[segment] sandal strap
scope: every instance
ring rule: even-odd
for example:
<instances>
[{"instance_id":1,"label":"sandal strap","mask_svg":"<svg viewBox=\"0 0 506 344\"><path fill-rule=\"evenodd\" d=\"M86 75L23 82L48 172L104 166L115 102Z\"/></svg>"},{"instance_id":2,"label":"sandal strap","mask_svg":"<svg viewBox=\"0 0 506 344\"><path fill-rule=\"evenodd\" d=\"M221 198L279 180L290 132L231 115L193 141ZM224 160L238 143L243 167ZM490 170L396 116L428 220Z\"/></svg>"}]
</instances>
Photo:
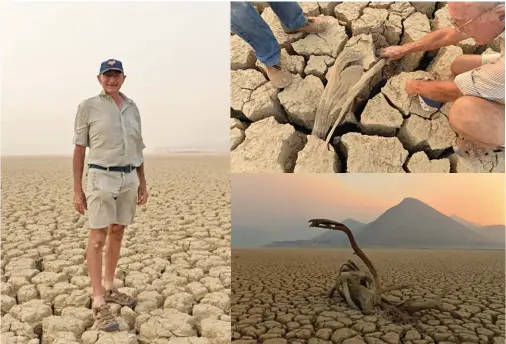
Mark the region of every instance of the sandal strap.
<instances>
[{"instance_id":1,"label":"sandal strap","mask_svg":"<svg viewBox=\"0 0 506 344\"><path fill-rule=\"evenodd\" d=\"M95 310L97 319L101 321L104 321L111 320L115 321L115 319L111 311L109 306L106 304L99 307Z\"/></svg>"},{"instance_id":2,"label":"sandal strap","mask_svg":"<svg viewBox=\"0 0 506 344\"><path fill-rule=\"evenodd\" d=\"M455 153L465 158L471 158L476 159L482 163L484 167L491 170L495 166L494 162L491 158L492 153L497 153L491 149L485 149L477 146L472 142L460 136L454 139L454 143L453 145Z\"/></svg>"},{"instance_id":3,"label":"sandal strap","mask_svg":"<svg viewBox=\"0 0 506 344\"><path fill-rule=\"evenodd\" d=\"M123 302L127 302L131 300L132 298L128 295L124 293L119 292L118 290L114 288L109 291L110 293L110 297L113 297L118 299Z\"/></svg>"}]
</instances>

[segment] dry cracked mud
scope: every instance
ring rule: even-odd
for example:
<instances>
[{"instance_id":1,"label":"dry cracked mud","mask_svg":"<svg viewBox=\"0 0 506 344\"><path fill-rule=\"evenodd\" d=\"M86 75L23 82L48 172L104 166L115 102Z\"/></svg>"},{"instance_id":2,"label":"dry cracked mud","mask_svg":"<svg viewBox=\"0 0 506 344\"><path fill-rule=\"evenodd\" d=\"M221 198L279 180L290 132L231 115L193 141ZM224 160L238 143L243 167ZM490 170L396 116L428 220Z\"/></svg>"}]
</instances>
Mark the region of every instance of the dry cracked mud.
<instances>
[{"instance_id":1,"label":"dry cracked mud","mask_svg":"<svg viewBox=\"0 0 506 344\"><path fill-rule=\"evenodd\" d=\"M350 309L345 300L337 292L331 300L328 294L335 281L341 263L352 257L352 251L345 249L232 249L232 296L231 300L232 344L303 344L430 344L434 343L449 344L505 344L505 269L504 251L396 250L367 249L367 254L377 268L385 287L407 283L412 287L386 293L388 301L397 302L414 297L435 298L448 288L448 292L443 296L441 310L427 310L416 313L405 323L397 322L380 311L371 315L363 315L359 311Z\"/></svg>"},{"instance_id":2,"label":"dry cracked mud","mask_svg":"<svg viewBox=\"0 0 506 344\"><path fill-rule=\"evenodd\" d=\"M115 281L120 290L138 298L138 304L133 309L110 304L120 324L120 331L108 333L95 330L91 302L91 289L85 259L88 231L86 218L76 215L73 206L71 158L2 158L2 207L1 286L2 344L217 344L230 342L230 287L231 281L230 254L230 201L229 164L226 156L172 156L168 157L147 157L146 162L146 173L150 195L147 205L139 208L134 224L126 229Z\"/></svg>"},{"instance_id":3,"label":"dry cracked mud","mask_svg":"<svg viewBox=\"0 0 506 344\"><path fill-rule=\"evenodd\" d=\"M271 28L281 47L281 62L294 76L293 84L284 89L275 89L267 78L264 65L258 61L249 45L236 35L231 36L231 172L333 173L373 172L396 173L505 173L504 153L495 154L483 160L462 158L454 153L452 141L456 135L449 123L448 116L451 103L446 104L440 111L428 112L421 109L417 97L409 98L403 87L408 80L424 77L436 80L451 80L450 65L458 55L488 53L500 50L496 41L486 46L478 46L472 38L434 52L411 54L387 66L367 83L341 124L334 132L329 151L325 146L325 140L345 100L347 92L378 59L379 49L416 40L437 29L451 25L446 2L301 2L305 15L323 16L328 23L328 32L321 34L285 34L272 10L264 3L255 3L261 15ZM330 76L334 69L337 74L338 85L333 93L338 111L317 110L325 91L332 82Z\"/></svg>"}]
</instances>

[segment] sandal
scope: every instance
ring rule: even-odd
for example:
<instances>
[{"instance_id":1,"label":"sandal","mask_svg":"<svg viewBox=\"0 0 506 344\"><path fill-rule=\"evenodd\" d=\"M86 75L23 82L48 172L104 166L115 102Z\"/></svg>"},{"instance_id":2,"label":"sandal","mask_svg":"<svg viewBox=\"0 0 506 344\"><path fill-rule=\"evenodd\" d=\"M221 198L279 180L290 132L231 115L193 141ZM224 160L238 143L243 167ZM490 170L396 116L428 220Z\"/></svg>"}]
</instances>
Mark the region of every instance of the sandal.
<instances>
[{"instance_id":1,"label":"sandal","mask_svg":"<svg viewBox=\"0 0 506 344\"><path fill-rule=\"evenodd\" d=\"M132 308L136 305L137 301L135 298L129 296L129 295L119 292L117 289L107 290L103 287L104 299L105 301L114 303Z\"/></svg>"},{"instance_id":2,"label":"sandal","mask_svg":"<svg viewBox=\"0 0 506 344\"><path fill-rule=\"evenodd\" d=\"M119 324L111 312L110 308L108 304L103 305L92 309L95 315L96 323L95 323L98 329L108 332L113 331L119 330Z\"/></svg>"},{"instance_id":3,"label":"sandal","mask_svg":"<svg viewBox=\"0 0 506 344\"><path fill-rule=\"evenodd\" d=\"M491 149L483 148L472 142L462 137L455 137L452 143L452 146L456 154L464 158L474 158L482 160L482 159L487 158L495 153L498 153L504 151L504 147L500 146L495 149Z\"/></svg>"},{"instance_id":4,"label":"sandal","mask_svg":"<svg viewBox=\"0 0 506 344\"><path fill-rule=\"evenodd\" d=\"M452 141L452 146L455 153L459 156L466 159L476 159L480 161L484 166L488 167L493 168L494 162L493 155L497 153L504 152L504 147L500 146L495 149L488 149L480 147L476 144L462 137L457 137Z\"/></svg>"}]
</instances>

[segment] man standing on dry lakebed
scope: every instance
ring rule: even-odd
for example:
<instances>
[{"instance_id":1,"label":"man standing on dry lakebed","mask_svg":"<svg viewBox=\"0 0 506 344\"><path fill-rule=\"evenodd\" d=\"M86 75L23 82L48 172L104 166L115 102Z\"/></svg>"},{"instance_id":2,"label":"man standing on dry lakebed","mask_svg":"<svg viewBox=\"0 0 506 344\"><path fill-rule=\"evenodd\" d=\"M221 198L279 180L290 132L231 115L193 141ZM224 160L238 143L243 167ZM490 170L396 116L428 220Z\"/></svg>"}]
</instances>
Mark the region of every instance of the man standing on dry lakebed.
<instances>
[{"instance_id":1,"label":"man standing on dry lakebed","mask_svg":"<svg viewBox=\"0 0 506 344\"><path fill-rule=\"evenodd\" d=\"M453 145L455 152L463 157L473 156L479 158L490 153L489 150L503 150L505 141L505 116L504 93L505 74L504 47L505 11L503 2L448 2L448 8L452 26L435 31L416 41L399 46L386 48L384 55L392 60L396 60L414 52L428 51L455 44L471 37L480 45L490 43L499 37L501 46L501 52L483 55L467 54L456 57L450 67L452 74L456 75L453 81L433 81L411 80L406 83L406 90L409 95L419 95L442 102L454 102L449 113L449 122L460 136L455 138Z\"/></svg>"},{"instance_id":2,"label":"man standing on dry lakebed","mask_svg":"<svg viewBox=\"0 0 506 344\"><path fill-rule=\"evenodd\" d=\"M119 325L106 302L113 302L123 306L134 307L137 302L135 298L120 292L112 285L118 261L125 227L133 223L137 204L144 205L147 201L148 194L144 171L144 160L142 151L145 147L142 136L139 110L134 102L119 91L126 78L121 61L113 59L103 61L97 78L103 89L99 95L86 99L79 105L75 120L74 137L73 141L75 145L73 161L74 179L74 204L76 211L83 215L87 209L90 231L87 252L87 264L93 292L93 309L95 314L97 328L106 331L119 330ZM89 147L88 168L86 187L86 196L83 189L82 182L86 147ZM104 285L102 287L102 252L107 238Z\"/></svg>"}]
</instances>

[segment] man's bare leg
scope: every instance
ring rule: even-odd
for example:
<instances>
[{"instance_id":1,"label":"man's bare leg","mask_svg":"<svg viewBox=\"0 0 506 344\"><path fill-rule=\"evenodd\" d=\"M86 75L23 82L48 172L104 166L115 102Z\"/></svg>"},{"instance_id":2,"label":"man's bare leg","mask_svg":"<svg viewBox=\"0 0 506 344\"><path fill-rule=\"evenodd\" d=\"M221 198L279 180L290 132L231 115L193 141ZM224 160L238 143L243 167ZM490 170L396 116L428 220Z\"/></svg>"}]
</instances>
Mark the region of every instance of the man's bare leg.
<instances>
[{"instance_id":1,"label":"man's bare leg","mask_svg":"<svg viewBox=\"0 0 506 344\"><path fill-rule=\"evenodd\" d=\"M115 272L119 258L124 231L125 226L116 224L114 224L109 227L108 238L106 248L105 263L105 267L104 286L106 290L112 290Z\"/></svg>"},{"instance_id":2,"label":"man's bare leg","mask_svg":"<svg viewBox=\"0 0 506 344\"><path fill-rule=\"evenodd\" d=\"M455 76L466 72L479 67L482 65L482 55L467 55L461 55L456 58L452 63L450 68L453 75Z\"/></svg>"},{"instance_id":3,"label":"man's bare leg","mask_svg":"<svg viewBox=\"0 0 506 344\"><path fill-rule=\"evenodd\" d=\"M457 99L451 108L449 115L449 120L451 125L458 134L468 140L471 141L479 147L487 149L492 149L505 145L505 106L497 103L480 98L471 96L465 96Z\"/></svg>"},{"instance_id":4,"label":"man's bare leg","mask_svg":"<svg viewBox=\"0 0 506 344\"><path fill-rule=\"evenodd\" d=\"M135 298L120 292L114 287L114 277L117 265L119 259L122 242L125 226L123 225L114 224L109 227L108 239L106 246L104 283L105 293L104 298L105 302L111 302L119 304L123 306L127 306L132 308L136 305L137 301Z\"/></svg>"},{"instance_id":5,"label":"man's bare leg","mask_svg":"<svg viewBox=\"0 0 506 344\"><path fill-rule=\"evenodd\" d=\"M98 229L90 229L87 251L87 262L89 275L93 292L93 307L95 308L99 307L105 303L102 287L102 253L107 235L107 228L102 228Z\"/></svg>"}]
</instances>

